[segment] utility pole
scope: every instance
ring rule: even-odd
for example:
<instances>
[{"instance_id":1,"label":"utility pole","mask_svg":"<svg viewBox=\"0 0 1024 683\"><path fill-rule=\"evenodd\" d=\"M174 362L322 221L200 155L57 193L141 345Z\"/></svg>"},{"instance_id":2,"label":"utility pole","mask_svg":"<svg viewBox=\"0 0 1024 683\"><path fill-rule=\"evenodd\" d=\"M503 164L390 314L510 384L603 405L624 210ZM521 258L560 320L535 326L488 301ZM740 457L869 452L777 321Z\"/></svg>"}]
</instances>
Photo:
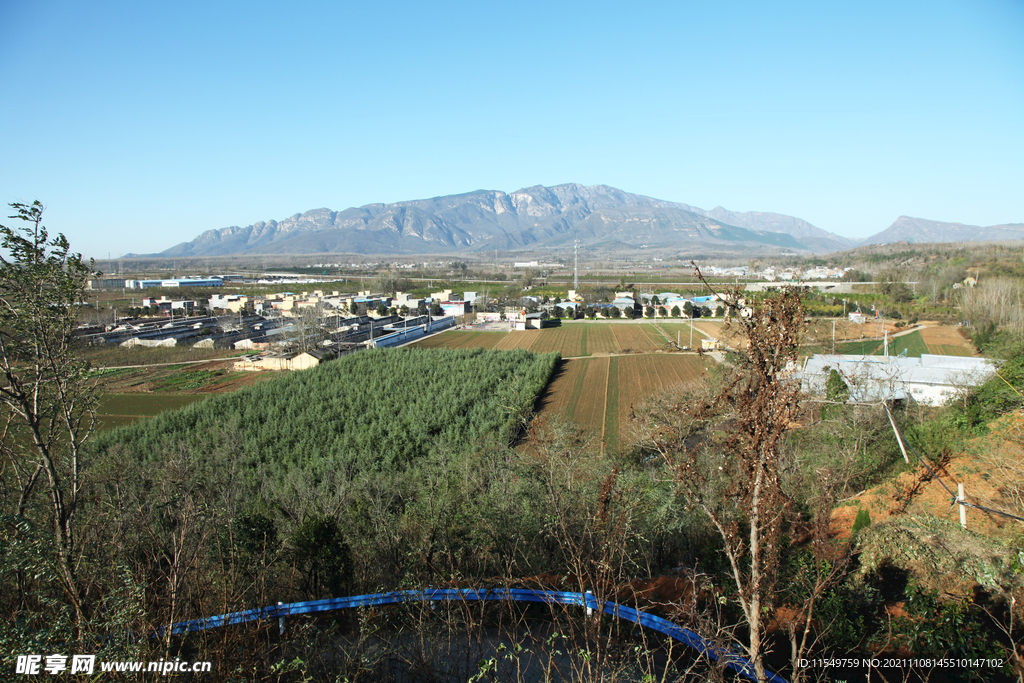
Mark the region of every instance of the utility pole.
<instances>
[{"instance_id":1,"label":"utility pole","mask_svg":"<svg viewBox=\"0 0 1024 683\"><path fill-rule=\"evenodd\" d=\"M578 291L579 286L578 283L578 249L580 243L578 239L574 243L574 290Z\"/></svg>"},{"instance_id":2,"label":"utility pole","mask_svg":"<svg viewBox=\"0 0 1024 683\"><path fill-rule=\"evenodd\" d=\"M958 494L957 501L959 504L960 521L962 528L966 529L967 527L965 488L963 483L958 483Z\"/></svg>"}]
</instances>

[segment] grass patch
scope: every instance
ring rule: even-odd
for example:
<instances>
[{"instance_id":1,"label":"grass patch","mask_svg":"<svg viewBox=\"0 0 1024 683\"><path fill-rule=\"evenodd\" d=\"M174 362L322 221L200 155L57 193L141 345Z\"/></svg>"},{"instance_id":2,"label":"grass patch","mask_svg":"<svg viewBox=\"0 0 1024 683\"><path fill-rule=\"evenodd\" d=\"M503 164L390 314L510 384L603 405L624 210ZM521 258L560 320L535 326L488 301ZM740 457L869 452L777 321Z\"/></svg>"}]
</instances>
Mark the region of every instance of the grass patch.
<instances>
[{"instance_id":1,"label":"grass patch","mask_svg":"<svg viewBox=\"0 0 1024 683\"><path fill-rule=\"evenodd\" d=\"M154 416L165 410L177 409L203 399L205 397L194 395L142 394L135 393L131 394L102 394L96 415Z\"/></svg>"},{"instance_id":2,"label":"grass patch","mask_svg":"<svg viewBox=\"0 0 1024 683\"><path fill-rule=\"evenodd\" d=\"M117 368L111 369L97 368L89 371L87 376L90 378L96 378L105 380L110 379L119 379L147 372L148 368Z\"/></svg>"},{"instance_id":3,"label":"grass patch","mask_svg":"<svg viewBox=\"0 0 1024 683\"><path fill-rule=\"evenodd\" d=\"M836 343L836 352L839 354L864 355L872 355L883 346L881 340L868 340L840 343Z\"/></svg>"},{"instance_id":4,"label":"grass patch","mask_svg":"<svg viewBox=\"0 0 1024 683\"><path fill-rule=\"evenodd\" d=\"M915 331L909 334L890 339L889 344L889 355L892 356L898 355L905 350L908 357L919 357L923 354L929 353L928 348L923 339L919 331ZM883 350L876 353L881 354Z\"/></svg>"}]
</instances>

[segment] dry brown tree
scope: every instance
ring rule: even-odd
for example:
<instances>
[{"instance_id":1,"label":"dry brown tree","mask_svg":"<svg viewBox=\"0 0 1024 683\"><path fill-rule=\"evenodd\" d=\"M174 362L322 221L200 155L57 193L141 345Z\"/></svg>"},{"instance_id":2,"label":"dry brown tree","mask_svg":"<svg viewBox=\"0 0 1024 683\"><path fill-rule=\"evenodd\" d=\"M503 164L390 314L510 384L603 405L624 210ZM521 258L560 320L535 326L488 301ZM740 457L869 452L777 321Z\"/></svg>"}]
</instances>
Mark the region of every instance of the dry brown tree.
<instances>
[{"instance_id":1,"label":"dry brown tree","mask_svg":"<svg viewBox=\"0 0 1024 683\"><path fill-rule=\"evenodd\" d=\"M787 288L760 301L743 301L736 292L719 295L727 309L725 325L741 325L746 349L737 355L734 372L714 391L706 388L680 398L659 412L633 415L641 447L660 455L674 475L688 503L702 511L721 539L746 632L742 642L758 680L766 680L765 656L767 645L765 626L772 611L785 518L791 502L780 481L783 437L799 410L800 388L785 379L786 365L796 359L804 313L798 290ZM713 289L695 266L695 277Z\"/></svg>"}]
</instances>

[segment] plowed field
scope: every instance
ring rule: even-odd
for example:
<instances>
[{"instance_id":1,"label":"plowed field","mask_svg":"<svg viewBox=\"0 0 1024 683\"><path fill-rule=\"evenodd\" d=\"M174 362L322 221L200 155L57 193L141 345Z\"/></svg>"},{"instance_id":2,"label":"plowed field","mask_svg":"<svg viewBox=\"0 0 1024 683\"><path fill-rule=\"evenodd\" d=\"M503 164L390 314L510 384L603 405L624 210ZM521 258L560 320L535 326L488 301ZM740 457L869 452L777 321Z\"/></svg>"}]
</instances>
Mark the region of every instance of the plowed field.
<instances>
[{"instance_id":1,"label":"plowed field","mask_svg":"<svg viewBox=\"0 0 1024 683\"><path fill-rule=\"evenodd\" d=\"M582 362L561 360L556 370L554 378L548 385L539 405L540 410L556 414L569 416L573 412L571 402L576 384L579 378L585 371L587 363Z\"/></svg>"},{"instance_id":2,"label":"plowed field","mask_svg":"<svg viewBox=\"0 0 1024 683\"><path fill-rule=\"evenodd\" d=\"M604 434L606 447L610 450L618 450L620 441L628 441L631 437L629 413L631 407L639 407L647 398L670 386L698 379L705 373L706 361L698 356L689 354L654 354L646 355L570 360L563 362L561 373L549 387L542 406L542 412L564 417L599 435Z\"/></svg>"},{"instance_id":3,"label":"plowed field","mask_svg":"<svg viewBox=\"0 0 1024 683\"><path fill-rule=\"evenodd\" d=\"M617 352L619 348L611 330L612 324L608 323L587 323L587 350L590 355L601 353L612 353Z\"/></svg>"},{"instance_id":4,"label":"plowed field","mask_svg":"<svg viewBox=\"0 0 1024 683\"><path fill-rule=\"evenodd\" d=\"M972 344L968 341L955 329L943 326L926 326L920 329L920 334L930 353L943 355L966 356L973 356L977 354Z\"/></svg>"},{"instance_id":5,"label":"plowed field","mask_svg":"<svg viewBox=\"0 0 1024 683\"><path fill-rule=\"evenodd\" d=\"M644 323L610 324L612 332L618 346L618 351L651 351L664 348L664 341L657 344L652 334L657 335L656 331L650 330L651 334L647 333L652 324Z\"/></svg>"},{"instance_id":6,"label":"plowed field","mask_svg":"<svg viewBox=\"0 0 1024 683\"><path fill-rule=\"evenodd\" d=\"M585 325L563 325L563 326L536 331L539 335L537 341L530 347L531 351L540 353L556 351L560 351L563 357L574 357L586 355L583 349L586 330Z\"/></svg>"},{"instance_id":7,"label":"plowed field","mask_svg":"<svg viewBox=\"0 0 1024 683\"><path fill-rule=\"evenodd\" d=\"M440 347L451 348L494 348L503 338L503 333L499 332L469 331L453 330L428 336L423 340L416 342L416 346L422 348L436 348Z\"/></svg>"},{"instance_id":8,"label":"plowed field","mask_svg":"<svg viewBox=\"0 0 1024 683\"><path fill-rule=\"evenodd\" d=\"M500 350L520 349L531 350L533 346L540 338L540 330L535 330L531 331L514 331L502 334L497 333L503 337L493 348Z\"/></svg>"}]
</instances>

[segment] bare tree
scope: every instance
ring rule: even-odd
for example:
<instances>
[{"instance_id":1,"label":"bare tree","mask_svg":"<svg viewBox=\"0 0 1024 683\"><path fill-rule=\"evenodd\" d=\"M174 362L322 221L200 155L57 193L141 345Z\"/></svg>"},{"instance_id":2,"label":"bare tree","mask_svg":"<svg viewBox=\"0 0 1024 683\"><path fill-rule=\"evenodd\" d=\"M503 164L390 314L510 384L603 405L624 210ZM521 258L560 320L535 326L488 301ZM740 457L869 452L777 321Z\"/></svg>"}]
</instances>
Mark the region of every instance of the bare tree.
<instances>
[{"instance_id":1,"label":"bare tree","mask_svg":"<svg viewBox=\"0 0 1024 683\"><path fill-rule=\"evenodd\" d=\"M995 278L975 286L959 289L959 302L965 319L970 320L975 327L981 327L986 324L991 323L999 328L1009 330L1018 335L1024 334L1024 287L1020 282L1007 278Z\"/></svg>"},{"instance_id":2,"label":"bare tree","mask_svg":"<svg viewBox=\"0 0 1024 683\"><path fill-rule=\"evenodd\" d=\"M777 295L754 304L750 317L741 317L738 293L723 294L728 320L735 318L750 343L732 377L716 392L706 396L694 395L680 400L667 410L634 416L643 447L661 456L675 474L688 503L702 511L720 536L747 631L743 644L759 681L767 680L764 659L766 650L765 619L771 610L780 560L780 544L786 512L791 502L781 483L782 438L799 411L800 387L784 380L786 364L795 360L804 314L798 291L789 287ZM711 288L698 269L695 276Z\"/></svg>"},{"instance_id":3,"label":"bare tree","mask_svg":"<svg viewBox=\"0 0 1024 683\"><path fill-rule=\"evenodd\" d=\"M297 339L300 352L310 351L317 348L327 335L326 323L327 317L322 303L318 303L313 306L306 306L297 310L294 319L294 323L297 335Z\"/></svg>"}]
</instances>

